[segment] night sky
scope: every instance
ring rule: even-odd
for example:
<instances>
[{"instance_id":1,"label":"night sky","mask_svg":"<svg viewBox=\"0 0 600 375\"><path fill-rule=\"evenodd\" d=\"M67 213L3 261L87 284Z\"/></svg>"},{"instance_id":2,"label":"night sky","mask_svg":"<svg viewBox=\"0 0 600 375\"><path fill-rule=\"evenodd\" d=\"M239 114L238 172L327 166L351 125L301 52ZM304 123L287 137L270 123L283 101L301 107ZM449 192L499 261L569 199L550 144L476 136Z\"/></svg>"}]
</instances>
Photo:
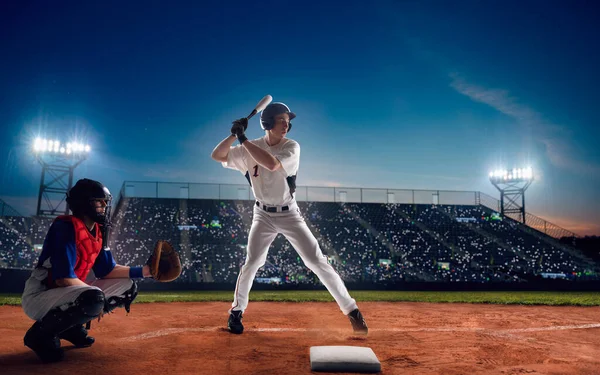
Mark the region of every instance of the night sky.
<instances>
[{"instance_id":1,"label":"night sky","mask_svg":"<svg viewBox=\"0 0 600 375\"><path fill-rule=\"evenodd\" d=\"M536 178L527 193L527 211L582 235L600 233L600 115L598 110L600 78L600 5L594 1L346 1L342 2L288 1L218 2L168 1L11 1L0 3L0 120L1 198L25 215L34 214L42 169L33 157L32 143L36 136L56 138L67 143L74 136L92 145L91 157L76 169L75 179L85 177L101 180L115 193L126 180L228 183L247 183L240 173L223 168L209 157L215 145L228 135L232 120L247 115L266 93L285 103L297 114L289 137L298 141L302 149L298 185L482 191L499 199L499 193L489 181L488 171L503 167L532 166ZM249 123L248 138L257 138L263 135L257 115Z\"/></svg>"}]
</instances>

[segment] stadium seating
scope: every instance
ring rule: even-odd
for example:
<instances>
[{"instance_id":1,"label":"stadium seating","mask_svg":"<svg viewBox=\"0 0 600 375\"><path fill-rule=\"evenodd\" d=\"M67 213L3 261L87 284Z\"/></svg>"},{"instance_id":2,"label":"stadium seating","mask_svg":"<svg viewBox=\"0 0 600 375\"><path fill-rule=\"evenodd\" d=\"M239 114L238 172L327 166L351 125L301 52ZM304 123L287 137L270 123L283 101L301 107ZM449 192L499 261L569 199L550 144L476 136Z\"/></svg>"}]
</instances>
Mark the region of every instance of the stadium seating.
<instances>
[{"instance_id":1,"label":"stadium seating","mask_svg":"<svg viewBox=\"0 0 600 375\"><path fill-rule=\"evenodd\" d=\"M544 240L523 229L523 225L510 219L501 218L488 208L481 206L422 205L367 203L299 202L301 213L309 227L315 234L330 262L346 282L393 283L407 281L461 282L523 282L527 277L547 273L564 275L570 278L581 277L591 267L587 260L574 256L549 238ZM177 282L203 282L234 283L245 258L245 252L254 206L252 201L136 198L122 198L113 216L113 228L109 245L119 263L127 265L144 264L157 239L169 240L181 250L184 271ZM3 217L0 223L0 261L3 267L30 268L35 265L37 253L52 219L32 217ZM258 270L256 282L296 284L319 284L319 280L305 265L285 237L278 235L272 244L265 265Z\"/></svg>"}]
</instances>

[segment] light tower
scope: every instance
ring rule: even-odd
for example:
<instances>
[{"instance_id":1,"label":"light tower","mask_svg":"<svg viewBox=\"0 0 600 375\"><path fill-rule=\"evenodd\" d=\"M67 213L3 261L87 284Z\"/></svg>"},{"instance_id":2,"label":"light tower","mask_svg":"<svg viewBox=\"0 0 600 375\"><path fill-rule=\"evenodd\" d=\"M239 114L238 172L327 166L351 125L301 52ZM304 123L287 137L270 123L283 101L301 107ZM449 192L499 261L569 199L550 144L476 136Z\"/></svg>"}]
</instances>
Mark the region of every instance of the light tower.
<instances>
[{"instance_id":1,"label":"light tower","mask_svg":"<svg viewBox=\"0 0 600 375\"><path fill-rule=\"evenodd\" d=\"M73 173L75 168L85 160L86 160L91 150L90 146L76 142L72 142L64 144L57 140L43 139L37 138L33 146L34 155L42 167L42 171L38 199L36 216L56 216L60 214L68 214L69 208L65 200L66 194L71 188L73 184ZM44 198L45 204L42 208L42 201Z\"/></svg>"},{"instance_id":2,"label":"light tower","mask_svg":"<svg viewBox=\"0 0 600 375\"><path fill-rule=\"evenodd\" d=\"M533 172L531 167L525 168L515 168L511 170L500 169L490 172L489 176L492 183L500 192L501 196L501 215L518 214L517 220L524 224L526 223L525 198L525 190L529 187L533 180Z\"/></svg>"}]
</instances>

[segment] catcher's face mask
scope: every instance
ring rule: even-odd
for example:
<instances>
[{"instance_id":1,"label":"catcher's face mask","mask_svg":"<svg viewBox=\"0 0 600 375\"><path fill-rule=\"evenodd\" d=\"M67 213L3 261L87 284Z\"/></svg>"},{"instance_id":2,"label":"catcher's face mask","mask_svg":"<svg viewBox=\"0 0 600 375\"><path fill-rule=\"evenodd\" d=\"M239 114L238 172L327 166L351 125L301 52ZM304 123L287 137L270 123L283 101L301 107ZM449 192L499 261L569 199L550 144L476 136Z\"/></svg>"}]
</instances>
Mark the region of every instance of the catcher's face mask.
<instances>
[{"instance_id":1,"label":"catcher's face mask","mask_svg":"<svg viewBox=\"0 0 600 375\"><path fill-rule=\"evenodd\" d=\"M83 179L78 181L76 185L67 193L67 202L71 210L75 216L86 216L95 222L101 224L110 224L110 217L112 202L112 196L109 190L100 182L88 179Z\"/></svg>"},{"instance_id":2,"label":"catcher's face mask","mask_svg":"<svg viewBox=\"0 0 600 375\"><path fill-rule=\"evenodd\" d=\"M110 219L112 204L112 198L107 199L91 199L89 203L93 209L93 213L91 209L88 215L94 222L105 225L110 223Z\"/></svg>"}]
</instances>

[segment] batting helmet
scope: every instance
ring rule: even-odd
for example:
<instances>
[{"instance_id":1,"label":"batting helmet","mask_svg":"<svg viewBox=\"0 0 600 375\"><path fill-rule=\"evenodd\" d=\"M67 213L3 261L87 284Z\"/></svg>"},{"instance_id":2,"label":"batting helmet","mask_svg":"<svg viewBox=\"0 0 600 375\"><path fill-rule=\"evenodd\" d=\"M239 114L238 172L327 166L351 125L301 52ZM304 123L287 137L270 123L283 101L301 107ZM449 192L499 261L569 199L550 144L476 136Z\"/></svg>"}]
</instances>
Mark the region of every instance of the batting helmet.
<instances>
[{"instance_id":1,"label":"batting helmet","mask_svg":"<svg viewBox=\"0 0 600 375\"><path fill-rule=\"evenodd\" d=\"M289 107L283 103L279 102L270 103L261 113L260 120L262 129L269 130L273 128L275 124L274 121L274 117L281 114L288 113L290 121L296 117L296 114L290 111ZM290 129L291 131L292 126L291 121L288 128L288 133Z\"/></svg>"},{"instance_id":2,"label":"batting helmet","mask_svg":"<svg viewBox=\"0 0 600 375\"><path fill-rule=\"evenodd\" d=\"M74 216L82 217L83 216L87 216L95 222L102 224L107 224L110 220L110 211L112 200L112 196L109 190L100 182L86 178L80 180L71 188L67 194L66 201ZM95 202L98 200L104 200L107 205L104 214L97 212Z\"/></svg>"}]
</instances>

